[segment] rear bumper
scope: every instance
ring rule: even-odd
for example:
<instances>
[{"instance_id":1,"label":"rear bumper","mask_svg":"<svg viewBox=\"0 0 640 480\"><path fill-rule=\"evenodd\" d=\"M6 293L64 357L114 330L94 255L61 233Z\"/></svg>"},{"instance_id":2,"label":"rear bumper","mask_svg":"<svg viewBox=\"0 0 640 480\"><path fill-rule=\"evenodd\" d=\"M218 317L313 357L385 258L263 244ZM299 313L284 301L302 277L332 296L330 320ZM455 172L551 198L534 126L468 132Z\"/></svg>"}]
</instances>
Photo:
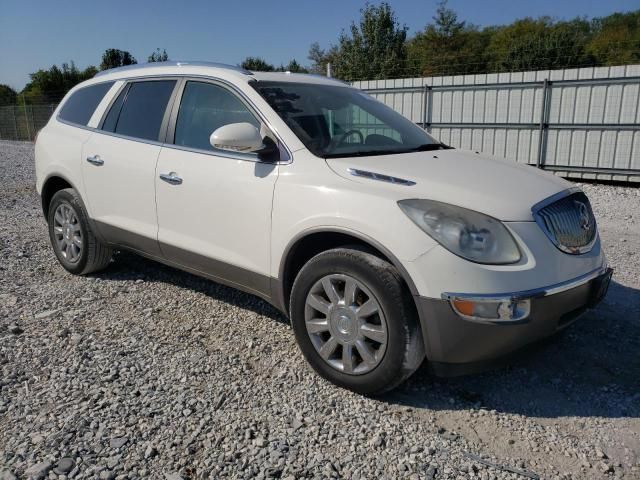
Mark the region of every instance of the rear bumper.
<instances>
[{"instance_id":1,"label":"rear bumper","mask_svg":"<svg viewBox=\"0 0 640 480\"><path fill-rule=\"evenodd\" d=\"M448 300L423 297L416 297L423 333L426 352L431 366L437 375L448 376L465 374L488 369L503 363L505 359L520 351L526 346L550 336L569 325L588 309L593 307L602 300L606 293L612 273L610 268L604 267L586 275L561 284L529 291L498 294L494 296L531 300L530 313L526 319L516 322L487 323L464 319L455 312Z\"/></svg>"}]
</instances>

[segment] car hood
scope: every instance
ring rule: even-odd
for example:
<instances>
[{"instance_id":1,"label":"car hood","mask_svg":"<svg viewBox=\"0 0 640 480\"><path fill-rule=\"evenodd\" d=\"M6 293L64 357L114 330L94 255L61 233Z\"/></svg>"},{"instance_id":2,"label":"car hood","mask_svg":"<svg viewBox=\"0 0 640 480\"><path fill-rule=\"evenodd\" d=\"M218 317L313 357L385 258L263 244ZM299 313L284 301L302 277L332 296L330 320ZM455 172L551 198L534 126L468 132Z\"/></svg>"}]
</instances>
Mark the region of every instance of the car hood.
<instances>
[{"instance_id":1,"label":"car hood","mask_svg":"<svg viewBox=\"0 0 640 480\"><path fill-rule=\"evenodd\" d=\"M533 221L531 207L540 201L570 187L570 183L548 172L511 161L454 149L401 154L327 159L329 167L343 177L357 182L383 184L404 194L402 198L418 198L435 200L456 205L484 213L504 221ZM395 177L415 182L412 186L401 185L353 175L348 169L353 169Z\"/></svg>"}]
</instances>

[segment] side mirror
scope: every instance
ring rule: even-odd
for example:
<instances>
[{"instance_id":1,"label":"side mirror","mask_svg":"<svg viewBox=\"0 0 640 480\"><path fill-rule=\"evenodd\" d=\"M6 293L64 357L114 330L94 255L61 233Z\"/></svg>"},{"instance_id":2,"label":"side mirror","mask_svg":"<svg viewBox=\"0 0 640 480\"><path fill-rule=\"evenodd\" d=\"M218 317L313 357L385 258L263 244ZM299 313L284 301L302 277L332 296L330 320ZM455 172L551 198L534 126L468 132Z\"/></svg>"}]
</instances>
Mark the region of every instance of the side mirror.
<instances>
[{"instance_id":1,"label":"side mirror","mask_svg":"<svg viewBox=\"0 0 640 480\"><path fill-rule=\"evenodd\" d=\"M270 157L277 151L277 145L268 137L262 138L258 129L254 125L244 122L224 125L213 132L210 137L210 144L215 148L223 150L246 153L258 153L261 157L265 156Z\"/></svg>"}]
</instances>

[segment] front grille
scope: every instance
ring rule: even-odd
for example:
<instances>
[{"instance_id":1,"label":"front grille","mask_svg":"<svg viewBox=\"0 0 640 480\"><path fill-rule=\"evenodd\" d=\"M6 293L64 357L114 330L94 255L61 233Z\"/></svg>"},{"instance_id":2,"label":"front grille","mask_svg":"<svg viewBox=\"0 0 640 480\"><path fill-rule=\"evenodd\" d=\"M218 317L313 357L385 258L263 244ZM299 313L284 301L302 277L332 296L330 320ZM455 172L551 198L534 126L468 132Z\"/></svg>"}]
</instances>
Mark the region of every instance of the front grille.
<instances>
[{"instance_id":1,"label":"front grille","mask_svg":"<svg viewBox=\"0 0 640 480\"><path fill-rule=\"evenodd\" d=\"M546 205L534 209L534 218L552 242L563 252L573 254L579 254L588 252L595 241L597 233L596 221L588 199L583 192L578 191Z\"/></svg>"}]
</instances>

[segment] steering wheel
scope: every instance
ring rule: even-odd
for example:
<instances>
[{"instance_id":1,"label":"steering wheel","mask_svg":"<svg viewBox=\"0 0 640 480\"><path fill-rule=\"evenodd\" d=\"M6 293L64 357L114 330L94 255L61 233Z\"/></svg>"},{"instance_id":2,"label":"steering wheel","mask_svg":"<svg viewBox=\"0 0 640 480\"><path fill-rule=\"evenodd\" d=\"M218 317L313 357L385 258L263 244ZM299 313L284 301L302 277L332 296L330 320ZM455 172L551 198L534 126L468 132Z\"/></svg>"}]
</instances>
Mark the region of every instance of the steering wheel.
<instances>
[{"instance_id":1,"label":"steering wheel","mask_svg":"<svg viewBox=\"0 0 640 480\"><path fill-rule=\"evenodd\" d=\"M352 129L344 133L336 136L331 141L327 147L327 152L332 152L336 148L342 144L350 135L356 134L359 136L360 144L364 144L364 137L360 130Z\"/></svg>"}]
</instances>

